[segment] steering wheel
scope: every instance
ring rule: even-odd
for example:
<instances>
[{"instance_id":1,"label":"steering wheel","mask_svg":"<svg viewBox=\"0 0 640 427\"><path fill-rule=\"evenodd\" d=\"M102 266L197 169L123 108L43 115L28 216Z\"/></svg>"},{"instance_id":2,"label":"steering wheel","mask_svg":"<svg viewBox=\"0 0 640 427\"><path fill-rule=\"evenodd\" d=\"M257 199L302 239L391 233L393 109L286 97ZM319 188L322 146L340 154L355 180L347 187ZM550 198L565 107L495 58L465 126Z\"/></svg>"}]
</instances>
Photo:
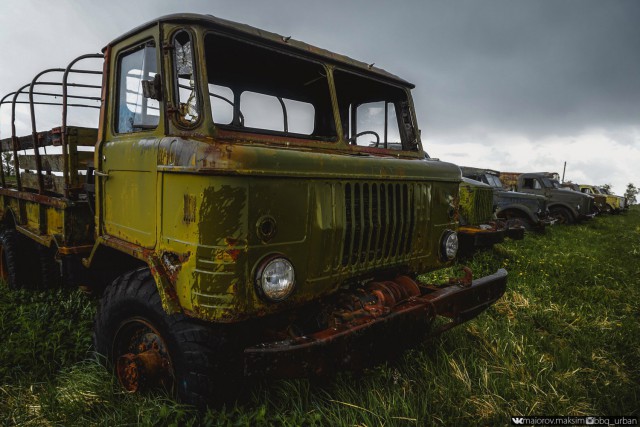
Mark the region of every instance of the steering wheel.
<instances>
[{"instance_id":1,"label":"steering wheel","mask_svg":"<svg viewBox=\"0 0 640 427\"><path fill-rule=\"evenodd\" d=\"M376 138L376 146L377 148L380 143L380 138L378 134L374 131L363 131L358 133L352 137L348 140L352 145L356 145L357 143L356 141L358 137L368 134L374 135Z\"/></svg>"}]
</instances>

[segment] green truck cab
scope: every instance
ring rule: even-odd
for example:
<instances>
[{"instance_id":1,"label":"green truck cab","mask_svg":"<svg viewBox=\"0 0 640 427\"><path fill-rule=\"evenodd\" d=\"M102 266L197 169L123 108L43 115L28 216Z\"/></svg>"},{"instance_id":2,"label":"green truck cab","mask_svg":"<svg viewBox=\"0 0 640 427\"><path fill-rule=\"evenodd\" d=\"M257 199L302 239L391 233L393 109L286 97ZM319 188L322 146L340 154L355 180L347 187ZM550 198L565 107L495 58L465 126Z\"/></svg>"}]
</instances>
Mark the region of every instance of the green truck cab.
<instances>
[{"instance_id":1,"label":"green truck cab","mask_svg":"<svg viewBox=\"0 0 640 427\"><path fill-rule=\"evenodd\" d=\"M0 195L2 274L11 287L51 286L56 278L92 289L100 298L94 332L94 346L112 365L122 385L130 392L163 385L184 401L200 405L230 394L241 376L289 377L321 374L360 366L420 337L422 331L439 332L473 318L504 294L507 271L472 280L470 275L441 286L419 283L416 275L451 265L457 253L457 203L461 178L458 166L424 157L410 92L411 84L383 70L293 39L210 16L183 14L163 17L141 26L108 44L101 55L79 56L67 68L46 70L0 103L12 107L12 137L2 141L2 152L11 154L14 168L3 168ZM61 73L62 127L39 133L34 112L42 74ZM99 101L99 129L70 126L67 122L68 107ZM71 89L93 85L69 83L72 74L101 74L100 96L71 95ZM16 133L16 105L29 95L32 135L20 138ZM99 73L77 64L104 59ZM451 321L434 330L432 321L442 315Z\"/></svg>"},{"instance_id":2,"label":"green truck cab","mask_svg":"<svg viewBox=\"0 0 640 427\"><path fill-rule=\"evenodd\" d=\"M548 200L548 206L551 216L560 224L570 224L581 220L590 219L594 216L593 210L594 200L592 196L576 192L565 188L561 188L554 174L538 172L539 173L516 173L510 172L504 174L503 182L507 185L514 186L517 191L527 193L545 196ZM499 178L503 179L503 173Z\"/></svg>"},{"instance_id":3,"label":"green truck cab","mask_svg":"<svg viewBox=\"0 0 640 427\"><path fill-rule=\"evenodd\" d=\"M468 254L479 248L491 247L495 244L504 241L508 231L505 223L497 220L493 200L493 191L489 185L464 177L460 183L459 220L458 234L461 252ZM524 236L514 236L520 238Z\"/></svg>"}]
</instances>

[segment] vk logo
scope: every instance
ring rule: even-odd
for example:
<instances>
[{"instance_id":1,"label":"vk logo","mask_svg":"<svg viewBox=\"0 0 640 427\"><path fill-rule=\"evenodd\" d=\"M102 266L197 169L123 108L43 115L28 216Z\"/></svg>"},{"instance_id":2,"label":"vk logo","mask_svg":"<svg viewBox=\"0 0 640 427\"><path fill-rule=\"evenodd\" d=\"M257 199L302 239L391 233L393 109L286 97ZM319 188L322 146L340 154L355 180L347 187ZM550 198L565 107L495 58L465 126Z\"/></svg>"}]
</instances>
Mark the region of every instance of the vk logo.
<instances>
[{"instance_id":1,"label":"vk logo","mask_svg":"<svg viewBox=\"0 0 640 427\"><path fill-rule=\"evenodd\" d=\"M512 417L512 423L517 425L524 424L524 419L522 418L516 417Z\"/></svg>"}]
</instances>

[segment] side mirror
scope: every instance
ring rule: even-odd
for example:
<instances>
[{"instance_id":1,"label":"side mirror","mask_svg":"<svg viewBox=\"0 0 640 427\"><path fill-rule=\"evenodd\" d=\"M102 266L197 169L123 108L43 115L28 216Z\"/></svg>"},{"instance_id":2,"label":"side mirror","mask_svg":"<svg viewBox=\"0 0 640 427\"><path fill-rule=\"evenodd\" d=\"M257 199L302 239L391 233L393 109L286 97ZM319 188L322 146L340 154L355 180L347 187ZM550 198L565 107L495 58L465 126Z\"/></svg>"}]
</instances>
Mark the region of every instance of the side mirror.
<instances>
[{"instance_id":1,"label":"side mirror","mask_svg":"<svg viewBox=\"0 0 640 427\"><path fill-rule=\"evenodd\" d=\"M142 80L143 96L148 99L152 99L160 101L162 100L162 81L161 76L158 72L152 80Z\"/></svg>"}]
</instances>

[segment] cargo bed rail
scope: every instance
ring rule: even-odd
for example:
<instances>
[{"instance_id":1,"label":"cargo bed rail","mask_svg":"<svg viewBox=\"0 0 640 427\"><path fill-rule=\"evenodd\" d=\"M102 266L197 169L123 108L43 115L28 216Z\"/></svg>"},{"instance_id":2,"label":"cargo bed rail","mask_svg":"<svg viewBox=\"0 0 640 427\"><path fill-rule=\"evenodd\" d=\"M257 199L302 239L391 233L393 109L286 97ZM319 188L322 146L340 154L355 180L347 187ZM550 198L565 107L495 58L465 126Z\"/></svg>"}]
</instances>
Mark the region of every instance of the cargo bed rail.
<instances>
[{"instance_id":1,"label":"cargo bed rail","mask_svg":"<svg viewBox=\"0 0 640 427\"><path fill-rule=\"evenodd\" d=\"M25 191L42 195L62 196L66 199L74 199L83 187L86 174L78 171L88 169L93 161L93 153L90 149L78 150L78 146L93 147L97 139L97 128L68 127L68 108L73 107L89 109L100 109L102 98L101 93L102 85L71 81L70 76L103 75L101 62L99 70L88 67L76 67L81 61L103 59L103 54L86 54L78 57L71 61L66 68L50 68L38 73L30 82L0 99L0 108L6 104L11 104L11 138L0 139L0 183L3 188L15 188L20 192ZM61 127L45 132L37 132L36 106L62 106ZM31 136L18 137L16 133L16 107L19 103L29 105ZM57 154L47 154L47 146L60 146L62 150L56 149ZM62 75L60 79L45 80L40 78L52 74ZM70 88L79 89L82 93L70 93ZM36 89L42 87L60 88L60 91L49 89ZM12 153L8 158L4 153ZM44 147L44 156L40 151ZM33 153L26 152L33 149Z\"/></svg>"}]
</instances>

